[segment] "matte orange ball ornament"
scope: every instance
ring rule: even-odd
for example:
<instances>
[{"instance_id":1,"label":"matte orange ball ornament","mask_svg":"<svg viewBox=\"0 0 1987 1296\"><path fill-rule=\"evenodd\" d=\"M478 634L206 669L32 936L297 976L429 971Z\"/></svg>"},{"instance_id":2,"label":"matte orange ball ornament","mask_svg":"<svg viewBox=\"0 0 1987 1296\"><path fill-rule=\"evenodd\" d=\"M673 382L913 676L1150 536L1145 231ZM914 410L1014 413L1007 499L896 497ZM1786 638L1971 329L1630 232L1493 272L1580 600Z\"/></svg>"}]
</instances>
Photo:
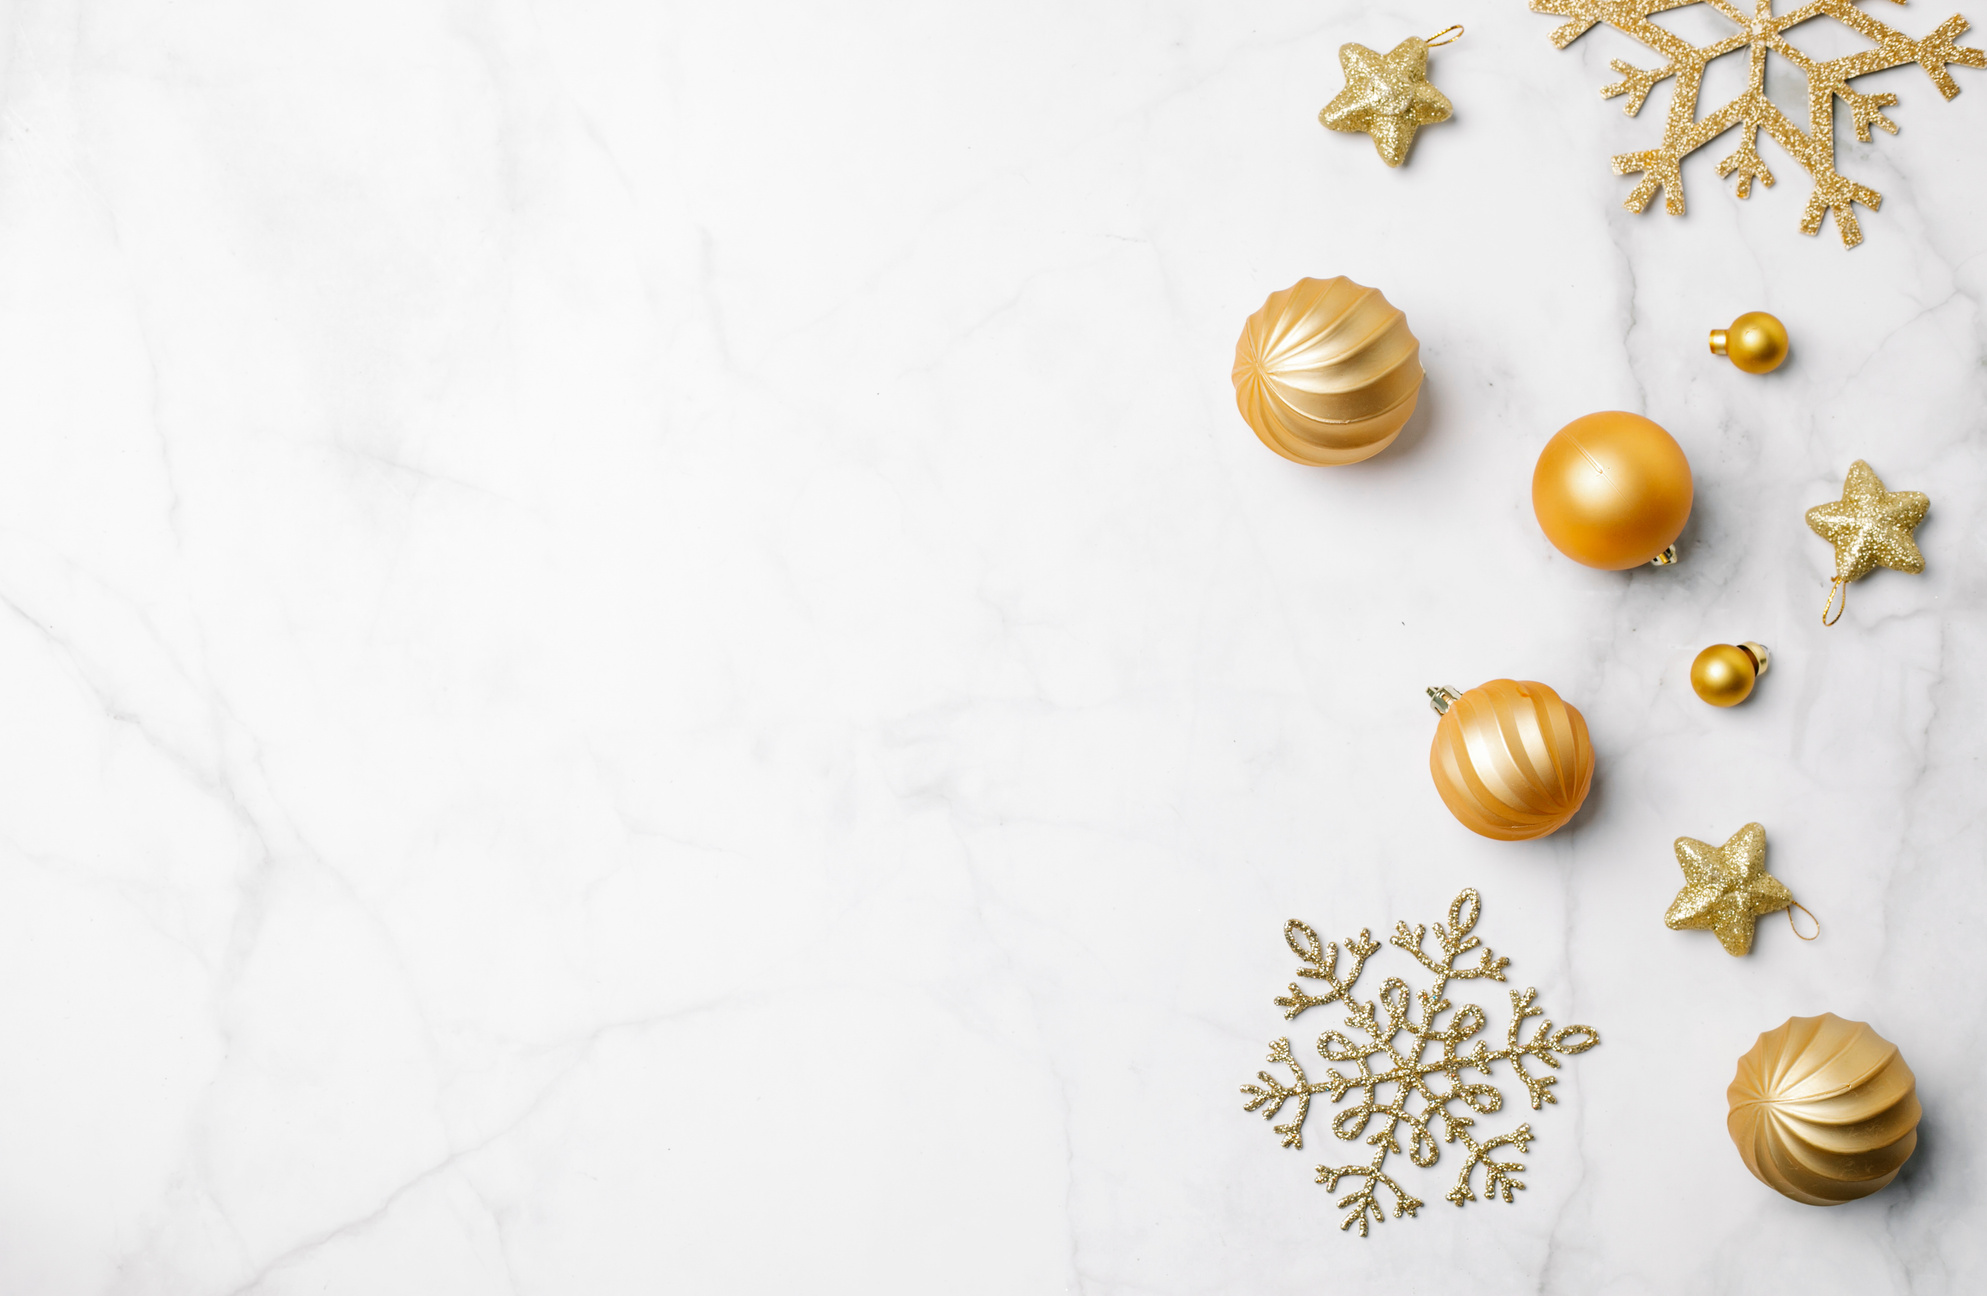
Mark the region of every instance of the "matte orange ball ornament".
<instances>
[{"instance_id":1,"label":"matte orange ball ornament","mask_svg":"<svg viewBox=\"0 0 1987 1296\"><path fill-rule=\"evenodd\" d=\"M1431 704L1441 715L1430 753L1430 770L1440 797L1459 823L1482 836L1507 841L1538 839L1559 829L1578 811L1590 788L1594 771L1594 753L1583 715L1543 683L1498 679L1463 693L1448 688L1428 689Z\"/></svg>"},{"instance_id":2,"label":"matte orange ball ornament","mask_svg":"<svg viewBox=\"0 0 1987 1296\"><path fill-rule=\"evenodd\" d=\"M1679 444L1657 423L1632 413L1609 411L1586 415L1566 425L1548 441L1537 461L1531 488L1538 523L1553 545L1572 560L1599 569L1622 570L1653 562L1659 565L1675 560L1671 547L1688 518L1694 496L1689 464Z\"/></svg>"}]
</instances>

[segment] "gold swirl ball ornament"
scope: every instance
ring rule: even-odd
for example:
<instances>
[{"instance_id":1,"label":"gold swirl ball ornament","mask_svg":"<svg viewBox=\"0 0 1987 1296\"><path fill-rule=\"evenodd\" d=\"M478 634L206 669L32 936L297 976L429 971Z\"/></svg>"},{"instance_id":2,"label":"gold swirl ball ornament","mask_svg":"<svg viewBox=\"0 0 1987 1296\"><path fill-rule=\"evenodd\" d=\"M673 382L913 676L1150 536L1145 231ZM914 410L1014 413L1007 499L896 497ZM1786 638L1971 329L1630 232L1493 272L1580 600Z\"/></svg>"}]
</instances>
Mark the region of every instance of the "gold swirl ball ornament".
<instances>
[{"instance_id":1,"label":"gold swirl ball ornament","mask_svg":"<svg viewBox=\"0 0 1987 1296\"><path fill-rule=\"evenodd\" d=\"M1913 1074L1896 1048L1867 1025L1827 1013L1816 1017L1796 1017L1760 1035L1753 1048L1740 1059L1728 1093L1728 1130L1747 1168L1764 1183L1793 1200L1823 1207L1867 1197L1892 1182L1915 1149L1921 1112Z\"/></svg>"},{"instance_id":2,"label":"gold swirl ball ornament","mask_svg":"<svg viewBox=\"0 0 1987 1296\"><path fill-rule=\"evenodd\" d=\"M1674 543L1690 514L1694 490L1688 461L1679 445L1661 425L1632 413L1608 411L1586 415L1566 425L1548 441L1537 461L1531 488L1536 519L1550 542L1570 559L1590 567L1619 571L1646 564L1664 565L1675 560Z\"/></svg>"},{"instance_id":3,"label":"gold swirl ball ornament","mask_svg":"<svg viewBox=\"0 0 1987 1296\"><path fill-rule=\"evenodd\" d=\"M1692 687L1701 700L1716 707L1731 707L1749 698L1757 681L1770 667L1770 654L1764 645L1749 641L1739 644L1716 644L1702 650L1693 661L1690 674Z\"/></svg>"},{"instance_id":4,"label":"gold swirl ball ornament","mask_svg":"<svg viewBox=\"0 0 1987 1296\"><path fill-rule=\"evenodd\" d=\"M1740 315L1727 329L1713 329L1708 336L1711 354L1729 358L1733 365L1744 372L1755 375L1770 372L1785 362L1789 352L1789 339L1785 327L1777 317L1762 311L1753 311Z\"/></svg>"},{"instance_id":5,"label":"gold swirl ball ornament","mask_svg":"<svg viewBox=\"0 0 1987 1296\"><path fill-rule=\"evenodd\" d=\"M1498 679L1462 693L1449 688L1428 688L1430 704L1441 716L1430 752L1430 769L1438 794L1460 824L1482 836L1506 842L1544 837L1562 827L1577 812L1590 790L1596 760L1582 713L1541 682Z\"/></svg>"},{"instance_id":6,"label":"gold swirl ball ornament","mask_svg":"<svg viewBox=\"0 0 1987 1296\"><path fill-rule=\"evenodd\" d=\"M1370 458L1392 442L1413 413L1424 375L1419 359L1419 345L1404 316L1379 291L1338 276L1330 279L1307 278L1272 296L1248 319L1237 345L1232 375L1240 414L1268 447L1287 458L1308 465L1344 465Z\"/></svg>"}]
</instances>

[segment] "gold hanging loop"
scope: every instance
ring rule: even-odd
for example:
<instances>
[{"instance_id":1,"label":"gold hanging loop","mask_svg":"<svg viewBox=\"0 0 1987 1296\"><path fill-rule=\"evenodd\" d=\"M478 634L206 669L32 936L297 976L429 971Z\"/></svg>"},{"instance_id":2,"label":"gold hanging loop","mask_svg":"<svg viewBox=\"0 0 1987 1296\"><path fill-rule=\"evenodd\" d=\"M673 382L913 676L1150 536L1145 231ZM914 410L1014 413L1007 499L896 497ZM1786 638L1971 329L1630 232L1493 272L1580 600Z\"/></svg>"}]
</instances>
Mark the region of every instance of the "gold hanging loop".
<instances>
[{"instance_id":1,"label":"gold hanging loop","mask_svg":"<svg viewBox=\"0 0 1987 1296\"><path fill-rule=\"evenodd\" d=\"M1452 43L1461 38L1465 30L1462 24L1453 24L1425 40L1424 44L1431 48Z\"/></svg>"},{"instance_id":2,"label":"gold hanging loop","mask_svg":"<svg viewBox=\"0 0 1987 1296\"><path fill-rule=\"evenodd\" d=\"M1790 926L1796 936L1805 941L1811 941L1818 938L1820 930L1820 923L1813 913L1797 901L1790 900L1787 910ZM1808 916L1814 924L1814 935L1803 935L1795 923L1793 909L1799 909Z\"/></svg>"},{"instance_id":3,"label":"gold hanging loop","mask_svg":"<svg viewBox=\"0 0 1987 1296\"><path fill-rule=\"evenodd\" d=\"M1831 584L1828 602L1825 606L1822 621L1823 626L1833 626L1846 608L1846 582L1840 577L1836 577ZM1840 594L1840 606L1836 603ZM1833 617L1829 614L1833 611Z\"/></svg>"}]
</instances>

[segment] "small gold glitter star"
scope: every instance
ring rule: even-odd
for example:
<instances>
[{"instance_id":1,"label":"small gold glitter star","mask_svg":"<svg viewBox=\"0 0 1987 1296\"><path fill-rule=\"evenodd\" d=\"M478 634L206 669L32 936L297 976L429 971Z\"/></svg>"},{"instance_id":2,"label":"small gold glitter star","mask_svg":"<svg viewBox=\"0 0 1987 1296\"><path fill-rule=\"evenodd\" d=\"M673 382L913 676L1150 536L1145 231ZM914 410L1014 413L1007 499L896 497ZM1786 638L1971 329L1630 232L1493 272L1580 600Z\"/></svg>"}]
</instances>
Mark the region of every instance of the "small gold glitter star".
<instances>
[{"instance_id":1,"label":"small gold glitter star","mask_svg":"<svg viewBox=\"0 0 1987 1296\"><path fill-rule=\"evenodd\" d=\"M1857 460L1849 468L1840 500L1816 506L1805 513L1809 527L1835 547L1836 573L1831 588L1830 604L1844 584L1863 578L1878 565L1913 574L1924 571L1924 559L1911 533L1928 512L1928 496L1914 491L1890 492L1865 461Z\"/></svg>"},{"instance_id":2,"label":"small gold glitter star","mask_svg":"<svg viewBox=\"0 0 1987 1296\"><path fill-rule=\"evenodd\" d=\"M1665 915L1665 925L1673 930L1713 930L1728 953L1738 957L1750 952L1757 917L1786 908L1794 901L1787 887L1765 871L1766 836L1762 824L1750 822L1720 848L1688 837L1677 839L1673 847L1687 881Z\"/></svg>"},{"instance_id":3,"label":"small gold glitter star","mask_svg":"<svg viewBox=\"0 0 1987 1296\"><path fill-rule=\"evenodd\" d=\"M1404 163L1418 127L1447 120L1452 114L1451 102L1426 79L1428 42L1411 36L1384 56L1356 42L1342 46L1339 53L1347 85L1320 114L1321 124L1336 131L1369 133L1382 160L1392 168Z\"/></svg>"}]
</instances>

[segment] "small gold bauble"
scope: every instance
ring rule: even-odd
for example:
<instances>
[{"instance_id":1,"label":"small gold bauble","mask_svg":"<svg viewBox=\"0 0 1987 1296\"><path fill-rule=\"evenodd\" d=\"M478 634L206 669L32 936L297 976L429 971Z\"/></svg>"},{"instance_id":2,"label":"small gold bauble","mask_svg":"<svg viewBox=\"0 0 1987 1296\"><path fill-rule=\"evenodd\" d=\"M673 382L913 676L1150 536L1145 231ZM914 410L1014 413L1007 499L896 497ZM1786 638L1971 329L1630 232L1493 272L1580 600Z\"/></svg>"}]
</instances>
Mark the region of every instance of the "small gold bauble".
<instances>
[{"instance_id":1,"label":"small gold bauble","mask_svg":"<svg viewBox=\"0 0 1987 1296\"><path fill-rule=\"evenodd\" d=\"M1326 280L1307 278L1271 297L1246 323L1236 349L1232 378L1240 413L1265 444L1288 459L1309 465L1344 465L1376 455L1393 441L1414 411L1424 374L1418 358L1419 346L1403 315L1378 291L1337 276Z\"/></svg>"},{"instance_id":2,"label":"small gold bauble","mask_svg":"<svg viewBox=\"0 0 1987 1296\"><path fill-rule=\"evenodd\" d=\"M1586 415L1566 425L1548 441L1537 462L1532 487L1535 516L1548 539L1566 556L1587 566L1616 571L1675 559L1668 551L1688 519L1694 494L1689 465L1678 443L1657 423L1634 414L1612 410Z\"/></svg>"},{"instance_id":3,"label":"small gold bauble","mask_svg":"<svg viewBox=\"0 0 1987 1296\"><path fill-rule=\"evenodd\" d=\"M1583 716L1549 687L1537 682L1499 679L1462 693L1446 688L1428 690L1431 705L1442 715L1430 752L1430 770L1439 795L1456 819L1471 831L1496 840L1527 840L1545 836L1563 826L1578 810L1590 788L1594 770L1594 752Z\"/></svg>"},{"instance_id":4,"label":"small gold bauble","mask_svg":"<svg viewBox=\"0 0 1987 1296\"><path fill-rule=\"evenodd\" d=\"M1741 315L1726 329L1711 330L1710 349L1713 355L1727 356L1738 369L1751 374L1764 374L1777 368L1786 360L1789 350L1789 340L1785 327L1774 315L1761 311L1752 311Z\"/></svg>"},{"instance_id":5,"label":"small gold bauble","mask_svg":"<svg viewBox=\"0 0 1987 1296\"><path fill-rule=\"evenodd\" d=\"M1866 1197L1889 1184L1915 1149L1921 1108L1915 1092L1915 1078L1896 1048L1867 1025L1826 1013L1816 1017L1793 1017L1781 1026L1761 1034L1752 1049L1741 1058L1728 1092L1728 1130L1747 1168L1764 1183L1796 1201L1826 1207Z\"/></svg>"},{"instance_id":6,"label":"small gold bauble","mask_svg":"<svg viewBox=\"0 0 1987 1296\"><path fill-rule=\"evenodd\" d=\"M1748 641L1739 645L1717 644L1706 648L1697 655L1691 667L1691 683L1698 696L1712 706L1729 707L1742 702L1750 695L1759 676L1765 673L1770 663L1770 656L1763 645Z\"/></svg>"}]
</instances>

